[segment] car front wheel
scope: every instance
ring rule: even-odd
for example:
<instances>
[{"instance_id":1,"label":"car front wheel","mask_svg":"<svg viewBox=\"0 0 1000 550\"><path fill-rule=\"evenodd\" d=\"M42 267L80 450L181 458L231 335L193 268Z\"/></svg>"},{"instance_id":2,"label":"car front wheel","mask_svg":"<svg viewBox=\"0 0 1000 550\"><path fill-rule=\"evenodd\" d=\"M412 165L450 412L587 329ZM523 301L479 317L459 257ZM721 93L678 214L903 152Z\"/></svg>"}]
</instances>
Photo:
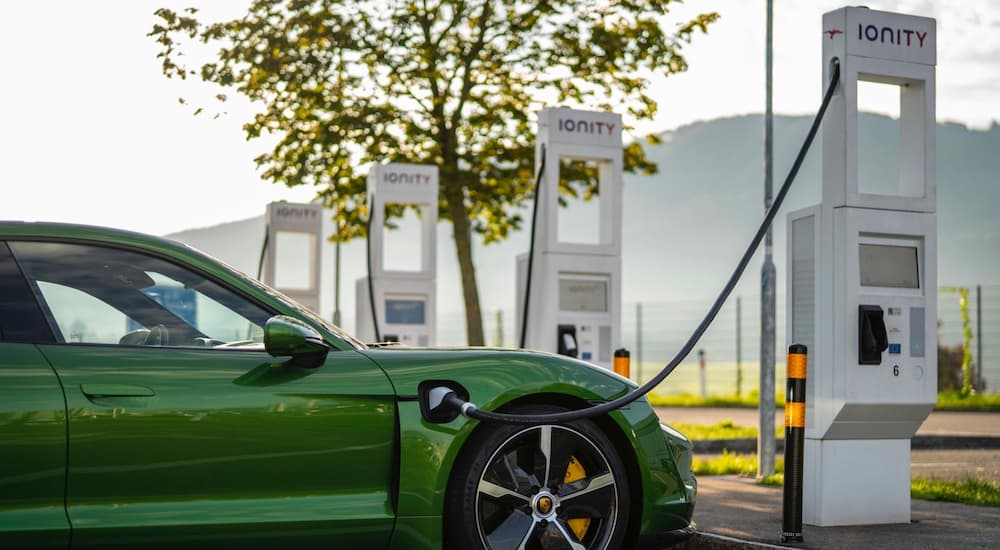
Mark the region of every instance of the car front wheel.
<instances>
[{"instance_id":1,"label":"car front wheel","mask_svg":"<svg viewBox=\"0 0 1000 550\"><path fill-rule=\"evenodd\" d=\"M471 437L458 461L449 492L446 529L449 547L497 550L519 549L555 549L592 550L618 548L624 538L629 514L629 492L623 464L612 444L593 422L585 420L563 425L516 426L512 425L485 426Z\"/></svg>"}]
</instances>

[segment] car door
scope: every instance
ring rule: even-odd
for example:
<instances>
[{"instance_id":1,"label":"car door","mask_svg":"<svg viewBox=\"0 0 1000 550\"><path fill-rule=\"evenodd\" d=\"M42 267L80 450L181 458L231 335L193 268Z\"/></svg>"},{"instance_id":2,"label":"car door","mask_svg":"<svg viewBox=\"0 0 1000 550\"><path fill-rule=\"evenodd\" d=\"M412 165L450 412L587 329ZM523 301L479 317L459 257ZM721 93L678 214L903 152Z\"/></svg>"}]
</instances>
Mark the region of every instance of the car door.
<instances>
[{"instance_id":1,"label":"car door","mask_svg":"<svg viewBox=\"0 0 1000 550\"><path fill-rule=\"evenodd\" d=\"M64 509L66 474L66 419L63 393L54 371L34 344L52 341L52 335L17 268L6 244L0 240L0 548L68 548L70 528Z\"/></svg>"},{"instance_id":2,"label":"car door","mask_svg":"<svg viewBox=\"0 0 1000 550\"><path fill-rule=\"evenodd\" d=\"M273 312L248 297L177 263L134 250L75 243L11 242L11 248L48 317L57 343L37 346L57 372L65 390L69 433L67 511L73 530L73 547L229 545L248 547L385 547L392 525L391 489L395 416L393 391L384 373L359 352L332 350L319 368L301 368L269 356L262 348L263 325Z\"/></svg>"}]
</instances>

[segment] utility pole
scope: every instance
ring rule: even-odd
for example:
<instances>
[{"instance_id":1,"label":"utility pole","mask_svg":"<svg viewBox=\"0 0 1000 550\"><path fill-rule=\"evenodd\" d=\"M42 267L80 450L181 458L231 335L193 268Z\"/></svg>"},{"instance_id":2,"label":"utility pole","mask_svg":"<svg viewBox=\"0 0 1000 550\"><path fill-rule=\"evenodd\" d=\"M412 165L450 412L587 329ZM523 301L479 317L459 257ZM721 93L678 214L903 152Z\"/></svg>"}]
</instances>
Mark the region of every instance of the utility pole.
<instances>
[{"instance_id":1,"label":"utility pole","mask_svg":"<svg viewBox=\"0 0 1000 550\"><path fill-rule=\"evenodd\" d=\"M984 365L982 347L982 315L981 292L981 285L976 284L976 333L975 337L977 350L976 355L976 382L975 387L977 391L982 391L984 387L983 378L983 369Z\"/></svg>"},{"instance_id":2,"label":"utility pole","mask_svg":"<svg viewBox=\"0 0 1000 550\"><path fill-rule=\"evenodd\" d=\"M334 301L333 324L339 327L341 326L340 292L341 286L340 275L341 277L341 243L340 239L341 231L341 223L338 218L337 222L337 239L335 242L335 266Z\"/></svg>"},{"instance_id":3,"label":"utility pole","mask_svg":"<svg viewBox=\"0 0 1000 550\"><path fill-rule=\"evenodd\" d=\"M638 302L636 308L636 374L639 385L643 384L642 366L643 356L643 345L642 310L642 303Z\"/></svg>"},{"instance_id":4,"label":"utility pole","mask_svg":"<svg viewBox=\"0 0 1000 550\"><path fill-rule=\"evenodd\" d=\"M699 361L699 363L700 397L704 400L708 398L707 387L707 379L706 366L705 349L699 349L697 353Z\"/></svg>"},{"instance_id":5,"label":"utility pole","mask_svg":"<svg viewBox=\"0 0 1000 550\"><path fill-rule=\"evenodd\" d=\"M775 469L775 428L774 424L775 404L775 285L776 271L772 257L772 232L770 226L766 232L765 245L765 254L761 275L761 334L760 357L758 464L757 477L772 475ZM772 44L773 4L772 0L767 0L766 19L766 101L764 121L764 199L765 213L771 206L772 200L773 117L772 113Z\"/></svg>"},{"instance_id":6,"label":"utility pole","mask_svg":"<svg viewBox=\"0 0 1000 550\"><path fill-rule=\"evenodd\" d=\"M503 314L503 309L497 309L496 316L496 329L494 339L494 347L504 347L504 337Z\"/></svg>"},{"instance_id":7,"label":"utility pole","mask_svg":"<svg viewBox=\"0 0 1000 550\"><path fill-rule=\"evenodd\" d=\"M742 367L742 328L741 297L737 297L736 302L736 394L738 398L742 397L743 376Z\"/></svg>"}]
</instances>

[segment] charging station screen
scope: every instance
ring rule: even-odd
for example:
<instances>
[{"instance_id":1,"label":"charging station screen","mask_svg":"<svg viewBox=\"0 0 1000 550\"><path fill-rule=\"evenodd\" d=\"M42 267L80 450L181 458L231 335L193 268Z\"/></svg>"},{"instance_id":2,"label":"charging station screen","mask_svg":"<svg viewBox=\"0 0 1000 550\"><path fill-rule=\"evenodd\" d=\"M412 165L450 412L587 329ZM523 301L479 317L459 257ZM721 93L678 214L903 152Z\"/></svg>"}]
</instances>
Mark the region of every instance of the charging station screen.
<instances>
[{"instance_id":1,"label":"charging station screen","mask_svg":"<svg viewBox=\"0 0 1000 550\"><path fill-rule=\"evenodd\" d=\"M385 323L390 324L416 325L425 323L425 302L422 300L406 299L387 299L385 302Z\"/></svg>"},{"instance_id":2,"label":"charging station screen","mask_svg":"<svg viewBox=\"0 0 1000 550\"><path fill-rule=\"evenodd\" d=\"M860 281L862 286L870 286L919 289L918 256L917 247L867 244L860 244Z\"/></svg>"},{"instance_id":3,"label":"charging station screen","mask_svg":"<svg viewBox=\"0 0 1000 550\"><path fill-rule=\"evenodd\" d=\"M607 281L580 279L572 279L560 278L559 283L559 307L561 311L571 311L604 313L608 311L607 286Z\"/></svg>"}]
</instances>

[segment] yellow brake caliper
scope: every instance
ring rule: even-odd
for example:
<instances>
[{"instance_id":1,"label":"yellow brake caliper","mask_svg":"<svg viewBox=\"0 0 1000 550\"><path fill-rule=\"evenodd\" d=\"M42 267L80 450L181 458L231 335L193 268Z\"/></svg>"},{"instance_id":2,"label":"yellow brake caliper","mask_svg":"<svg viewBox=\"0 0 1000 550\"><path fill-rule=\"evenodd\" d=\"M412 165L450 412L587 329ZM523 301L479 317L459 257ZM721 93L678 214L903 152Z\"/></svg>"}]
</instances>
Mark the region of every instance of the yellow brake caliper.
<instances>
[{"instance_id":1,"label":"yellow brake caliper","mask_svg":"<svg viewBox=\"0 0 1000 550\"><path fill-rule=\"evenodd\" d=\"M564 476L564 483L571 483L585 478L587 474L585 470L575 457L571 457ZM577 518L568 520L567 522L578 540L582 541L589 527L591 520L588 518Z\"/></svg>"}]
</instances>

